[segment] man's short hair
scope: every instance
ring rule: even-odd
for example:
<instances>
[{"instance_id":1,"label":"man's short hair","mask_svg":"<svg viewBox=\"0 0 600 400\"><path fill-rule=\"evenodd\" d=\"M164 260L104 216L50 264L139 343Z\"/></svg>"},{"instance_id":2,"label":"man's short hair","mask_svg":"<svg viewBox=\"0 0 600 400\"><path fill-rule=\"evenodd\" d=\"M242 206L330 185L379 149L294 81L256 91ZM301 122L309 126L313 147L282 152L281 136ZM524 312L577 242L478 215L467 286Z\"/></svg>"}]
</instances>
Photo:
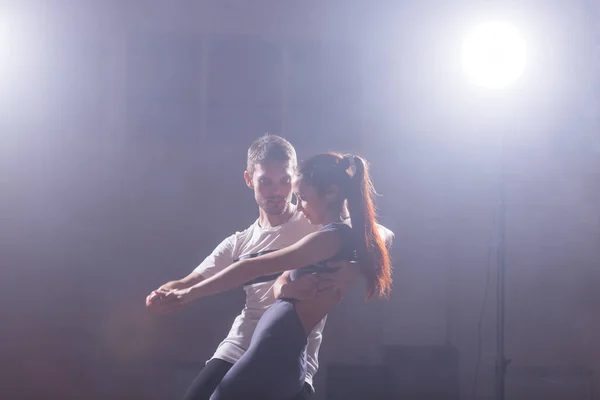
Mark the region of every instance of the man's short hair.
<instances>
[{"instance_id":1,"label":"man's short hair","mask_svg":"<svg viewBox=\"0 0 600 400\"><path fill-rule=\"evenodd\" d=\"M252 175L257 164L263 166L271 162L277 162L284 163L289 162L294 169L297 167L297 158L295 149L287 140L279 136L273 135L265 135L253 142L248 150L247 165L247 170L250 175Z\"/></svg>"}]
</instances>

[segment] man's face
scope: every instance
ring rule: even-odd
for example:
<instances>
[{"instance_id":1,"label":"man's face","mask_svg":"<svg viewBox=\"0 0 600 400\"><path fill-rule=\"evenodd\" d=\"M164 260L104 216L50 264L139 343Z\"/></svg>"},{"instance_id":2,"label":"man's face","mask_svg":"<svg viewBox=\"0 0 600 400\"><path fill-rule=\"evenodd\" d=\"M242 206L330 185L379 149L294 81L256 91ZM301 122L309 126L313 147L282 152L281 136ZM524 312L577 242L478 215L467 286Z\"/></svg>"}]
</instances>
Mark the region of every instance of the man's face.
<instances>
[{"instance_id":1,"label":"man's face","mask_svg":"<svg viewBox=\"0 0 600 400\"><path fill-rule=\"evenodd\" d=\"M290 163L271 162L265 165L256 164L252 176L246 171L244 175L248 187L254 190L255 199L259 207L264 210L267 214L280 215L286 211L291 201L292 193L292 186L291 182L294 171Z\"/></svg>"}]
</instances>

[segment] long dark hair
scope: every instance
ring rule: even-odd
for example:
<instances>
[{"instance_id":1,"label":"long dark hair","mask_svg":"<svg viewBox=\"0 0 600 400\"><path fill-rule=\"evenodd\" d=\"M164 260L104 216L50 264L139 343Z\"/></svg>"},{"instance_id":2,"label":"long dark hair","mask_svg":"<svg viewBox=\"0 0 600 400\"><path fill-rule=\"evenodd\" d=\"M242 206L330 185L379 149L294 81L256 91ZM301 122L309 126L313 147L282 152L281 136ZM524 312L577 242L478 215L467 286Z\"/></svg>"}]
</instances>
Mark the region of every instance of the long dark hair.
<instances>
[{"instance_id":1,"label":"long dark hair","mask_svg":"<svg viewBox=\"0 0 600 400\"><path fill-rule=\"evenodd\" d=\"M367 161L358 156L333 153L326 153L313 156L302 163L297 174L314 186L321 196L332 185L336 185L340 190L340 208L346 199L353 230L357 235L357 246L356 250L362 273L366 280L367 286L367 300L375 296L380 297L389 297L391 289L391 266L389 254L382 238L378 231L374 205L372 198L375 192L370 178Z\"/></svg>"}]
</instances>

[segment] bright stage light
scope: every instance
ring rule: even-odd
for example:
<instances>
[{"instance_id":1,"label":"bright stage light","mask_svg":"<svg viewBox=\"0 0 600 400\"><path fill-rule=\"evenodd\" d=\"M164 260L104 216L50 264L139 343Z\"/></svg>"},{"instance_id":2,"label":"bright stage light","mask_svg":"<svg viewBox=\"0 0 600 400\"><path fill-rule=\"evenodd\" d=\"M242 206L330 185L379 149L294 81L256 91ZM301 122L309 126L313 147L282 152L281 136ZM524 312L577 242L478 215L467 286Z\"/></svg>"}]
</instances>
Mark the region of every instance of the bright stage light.
<instances>
[{"instance_id":1,"label":"bright stage light","mask_svg":"<svg viewBox=\"0 0 600 400\"><path fill-rule=\"evenodd\" d=\"M486 88L497 89L505 87L516 81L524 72L527 62L527 46L516 27L504 22L487 22L477 26L466 39L462 48L462 62L465 73L478 85Z\"/></svg>"}]
</instances>

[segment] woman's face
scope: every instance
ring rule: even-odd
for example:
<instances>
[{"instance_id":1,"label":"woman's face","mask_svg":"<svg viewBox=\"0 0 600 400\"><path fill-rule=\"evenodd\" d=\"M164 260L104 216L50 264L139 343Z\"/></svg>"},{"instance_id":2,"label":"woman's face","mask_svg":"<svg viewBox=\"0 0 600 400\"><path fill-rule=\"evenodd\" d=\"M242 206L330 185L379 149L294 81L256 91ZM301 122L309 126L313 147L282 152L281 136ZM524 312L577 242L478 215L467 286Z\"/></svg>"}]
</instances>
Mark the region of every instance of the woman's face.
<instances>
[{"instance_id":1,"label":"woman's face","mask_svg":"<svg viewBox=\"0 0 600 400\"><path fill-rule=\"evenodd\" d=\"M328 202L325 195L320 195L315 187L307 183L306 180L301 177L297 177L293 183L293 189L298 201L297 210L302 212L311 224L316 225L322 225L325 219L328 206Z\"/></svg>"}]
</instances>

